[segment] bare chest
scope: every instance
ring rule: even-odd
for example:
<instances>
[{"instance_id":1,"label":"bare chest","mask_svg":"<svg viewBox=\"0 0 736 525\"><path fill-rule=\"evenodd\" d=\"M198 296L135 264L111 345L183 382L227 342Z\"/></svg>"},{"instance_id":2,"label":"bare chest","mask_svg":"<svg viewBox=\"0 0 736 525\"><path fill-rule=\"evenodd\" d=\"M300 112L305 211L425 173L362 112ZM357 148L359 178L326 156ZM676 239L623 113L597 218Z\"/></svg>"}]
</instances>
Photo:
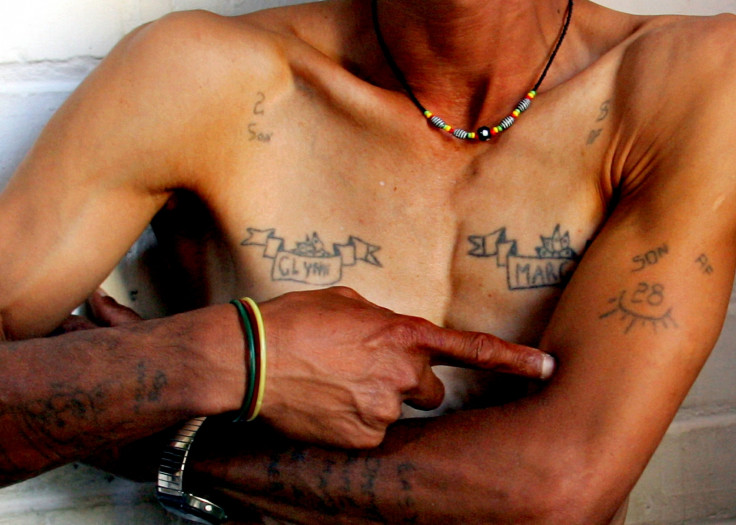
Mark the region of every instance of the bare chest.
<instances>
[{"instance_id":1,"label":"bare chest","mask_svg":"<svg viewBox=\"0 0 736 525\"><path fill-rule=\"evenodd\" d=\"M221 152L211 163L199 197L204 205L180 206L167 222L173 261L186 268L178 274L199 291L198 304L225 301L242 294L263 300L291 291L340 285L351 287L375 303L402 313L421 316L446 326L492 332L506 338L531 344L537 341L561 293L605 215L605 145L610 142L611 88L607 82L582 83L536 99L535 104L502 138L486 143L463 143L430 127L401 93L385 92L330 66L297 81L291 88L275 91L264 88L245 95L244 109L220 137L212 137Z\"/></svg>"},{"instance_id":2,"label":"bare chest","mask_svg":"<svg viewBox=\"0 0 736 525\"><path fill-rule=\"evenodd\" d=\"M188 244L189 253L178 253L175 259L188 261L188 279L205 290L202 302L223 301L238 295L249 295L261 301L293 290L306 290L338 285L351 287L375 303L402 313L421 316L446 326L492 332L504 337L532 344L537 340L560 294L604 215L595 174L586 173L563 156L554 161L545 154L523 156L512 144L502 153L489 149L479 155L454 154L448 157L390 142L377 146L368 139L348 148L350 142L313 137L314 145L302 140L281 149L275 132L257 146L263 151L256 176L227 176L226 190L215 192L208 203L209 210L179 210L179 216L203 215L189 223L211 224L197 233L179 236L178 245ZM288 151L267 155L269 148Z\"/></svg>"}]
</instances>

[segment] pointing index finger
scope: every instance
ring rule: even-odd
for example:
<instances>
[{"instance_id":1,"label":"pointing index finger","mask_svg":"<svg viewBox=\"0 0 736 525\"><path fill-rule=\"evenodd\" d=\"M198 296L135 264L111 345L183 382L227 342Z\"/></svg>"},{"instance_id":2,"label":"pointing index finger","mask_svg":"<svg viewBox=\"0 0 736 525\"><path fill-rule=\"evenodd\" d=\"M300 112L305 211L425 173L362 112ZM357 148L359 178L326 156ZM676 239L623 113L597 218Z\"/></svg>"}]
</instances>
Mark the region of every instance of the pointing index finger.
<instances>
[{"instance_id":1,"label":"pointing index finger","mask_svg":"<svg viewBox=\"0 0 736 525\"><path fill-rule=\"evenodd\" d=\"M556 365L555 360L551 355L534 348L509 342L490 334L477 332L468 332L436 327L427 342L435 364L440 364L498 371L536 379L548 379L553 373Z\"/></svg>"}]
</instances>

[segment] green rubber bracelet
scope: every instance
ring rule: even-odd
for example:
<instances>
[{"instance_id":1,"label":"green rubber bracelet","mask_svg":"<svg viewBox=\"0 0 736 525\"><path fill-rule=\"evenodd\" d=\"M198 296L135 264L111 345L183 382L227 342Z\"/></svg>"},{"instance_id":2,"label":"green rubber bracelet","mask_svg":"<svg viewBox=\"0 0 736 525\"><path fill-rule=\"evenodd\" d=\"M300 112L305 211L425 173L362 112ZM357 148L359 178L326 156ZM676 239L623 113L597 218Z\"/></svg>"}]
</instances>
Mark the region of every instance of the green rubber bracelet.
<instances>
[{"instance_id":1,"label":"green rubber bracelet","mask_svg":"<svg viewBox=\"0 0 736 525\"><path fill-rule=\"evenodd\" d=\"M233 422L236 423L246 420L254 395L257 369L255 344L253 330L250 318L242 304L236 300L230 301L236 308L239 314L243 330L246 338L248 349L248 381L242 406Z\"/></svg>"}]
</instances>

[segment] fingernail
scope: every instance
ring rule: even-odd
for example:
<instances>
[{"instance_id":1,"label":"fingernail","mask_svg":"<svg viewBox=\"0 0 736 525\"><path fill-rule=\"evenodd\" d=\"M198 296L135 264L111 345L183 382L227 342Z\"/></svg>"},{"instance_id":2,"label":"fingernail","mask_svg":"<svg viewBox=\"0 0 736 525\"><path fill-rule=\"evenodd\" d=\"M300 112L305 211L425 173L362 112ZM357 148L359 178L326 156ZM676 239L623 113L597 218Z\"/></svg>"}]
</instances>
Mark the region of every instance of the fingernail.
<instances>
[{"instance_id":1,"label":"fingernail","mask_svg":"<svg viewBox=\"0 0 736 525\"><path fill-rule=\"evenodd\" d=\"M552 375L554 371L556 366L556 362L553 356L549 355L550 354L545 354L543 360L541 379L544 380L549 379Z\"/></svg>"}]
</instances>

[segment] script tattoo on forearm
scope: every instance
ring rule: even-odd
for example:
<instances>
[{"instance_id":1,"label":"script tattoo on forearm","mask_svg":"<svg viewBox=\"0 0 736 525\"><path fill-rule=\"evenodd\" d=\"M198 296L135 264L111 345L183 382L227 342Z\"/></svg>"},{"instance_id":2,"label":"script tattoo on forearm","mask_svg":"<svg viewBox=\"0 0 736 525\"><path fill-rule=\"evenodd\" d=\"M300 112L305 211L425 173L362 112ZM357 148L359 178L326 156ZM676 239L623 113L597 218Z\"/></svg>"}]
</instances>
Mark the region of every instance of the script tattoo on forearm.
<instances>
[{"instance_id":1,"label":"script tattoo on forearm","mask_svg":"<svg viewBox=\"0 0 736 525\"><path fill-rule=\"evenodd\" d=\"M136 403L134 409L136 413L140 413L143 406L146 402L153 403L160 401L163 389L167 386L168 382L166 374L160 370L153 373L153 376L148 372L146 363L142 361L136 366L137 387L135 393L135 399Z\"/></svg>"},{"instance_id":2,"label":"script tattoo on forearm","mask_svg":"<svg viewBox=\"0 0 736 525\"><path fill-rule=\"evenodd\" d=\"M113 378L91 385L83 385L83 379L49 383L47 392L28 399L0 413L0 425L11 425L26 444L40 457L54 464L69 456L87 455L107 445L126 429L135 425L132 417L140 412L144 404L159 402L168 383L166 374L159 370L149 372L146 362L140 361L132 372L136 386L132 393L132 411L129 418L121 417L124 410L120 408L121 395L128 388L118 379ZM0 446L0 465L13 464L15 472L22 472L22 467L15 465L8 452Z\"/></svg>"},{"instance_id":3,"label":"script tattoo on forearm","mask_svg":"<svg viewBox=\"0 0 736 525\"><path fill-rule=\"evenodd\" d=\"M57 383L50 385L50 391L47 395L28 400L0 413L0 425L10 425L26 445L31 450L50 467L63 463L66 457L85 456L109 444L109 435L114 434L120 429L131 424L131 421L119 421L111 428L107 428L106 437L95 432L106 417L106 407L116 386L112 381L85 389L71 384ZM36 468L24 466L28 460L22 458L27 452L19 454L0 445L0 481L12 482L37 473Z\"/></svg>"},{"instance_id":4,"label":"script tattoo on forearm","mask_svg":"<svg viewBox=\"0 0 736 525\"><path fill-rule=\"evenodd\" d=\"M276 235L276 229L265 229L247 228L248 237L241 242L242 247L261 247L263 258L271 260L271 280L276 281L290 281L317 286L328 286L338 284L342 279L344 269L364 263L374 267L382 267L377 255L381 247L366 242L355 236L349 236L345 244L333 243L330 251L316 232L306 236L304 241L297 242L294 248L287 248L286 240Z\"/></svg>"},{"instance_id":5,"label":"script tattoo on forearm","mask_svg":"<svg viewBox=\"0 0 736 525\"><path fill-rule=\"evenodd\" d=\"M419 520L419 515L415 505L415 501L413 495L413 485L412 474L418 469L413 463L405 462L398 465L397 472L401 486L398 496L400 498L399 503L399 507L403 514L403 518L402 523L411 524L416 524Z\"/></svg>"},{"instance_id":6,"label":"script tattoo on forearm","mask_svg":"<svg viewBox=\"0 0 736 525\"><path fill-rule=\"evenodd\" d=\"M550 236L540 235L541 244L535 248L536 255L523 255L518 253L517 241L506 237L506 227L501 228L486 235L472 235L467 238L472 247L467 254L473 257L494 259L496 263L496 267L506 272L508 290L525 290L539 288L563 286L567 284L580 258L579 254L572 249L569 231L562 232L558 223Z\"/></svg>"},{"instance_id":7,"label":"script tattoo on forearm","mask_svg":"<svg viewBox=\"0 0 736 525\"><path fill-rule=\"evenodd\" d=\"M615 297L608 300L610 306L609 310L600 315L600 319L614 318L620 321L624 326L624 333L628 333L636 327L649 327L656 332L660 328L664 329L677 328L678 326L672 314L672 307L668 306L665 295L665 286L659 283L641 282L632 290L623 290Z\"/></svg>"},{"instance_id":8,"label":"script tattoo on forearm","mask_svg":"<svg viewBox=\"0 0 736 525\"><path fill-rule=\"evenodd\" d=\"M411 462L403 462L397 465L385 462L380 458L363 456L356 452L347 452L343 455L327 457L312 457L307 449L293 448L287 451L274 452L270 457L267 469L270 491L272 495L301 507L314 510L326 516L357 516L378 523L397 523L414 524L418 522L418 514L413 496L414 486L414 475L419 468ZM384 504L388 508L393 507L398 510L390 511L391 519L387 519L388 512L380 510ZM395 496L396 500L379 502L379 497ZM298 476L293 475L298 471Z\"/></svg>"},{"instance_id":9,"label":"script tattoo on forearm","mask_svg":"<svg viewBox=\"0 0 736 525\"><path fill-rule=\"evenodd\" d=\"M595 121L597 124L602 122L607 119L610 113L610 108L611 100L609 99L604 101L599 108L599 113ZM596 127L590 131L587 141L588 146L593 145L603 131L603 127Z\"/></svg>"}]
</instances>

